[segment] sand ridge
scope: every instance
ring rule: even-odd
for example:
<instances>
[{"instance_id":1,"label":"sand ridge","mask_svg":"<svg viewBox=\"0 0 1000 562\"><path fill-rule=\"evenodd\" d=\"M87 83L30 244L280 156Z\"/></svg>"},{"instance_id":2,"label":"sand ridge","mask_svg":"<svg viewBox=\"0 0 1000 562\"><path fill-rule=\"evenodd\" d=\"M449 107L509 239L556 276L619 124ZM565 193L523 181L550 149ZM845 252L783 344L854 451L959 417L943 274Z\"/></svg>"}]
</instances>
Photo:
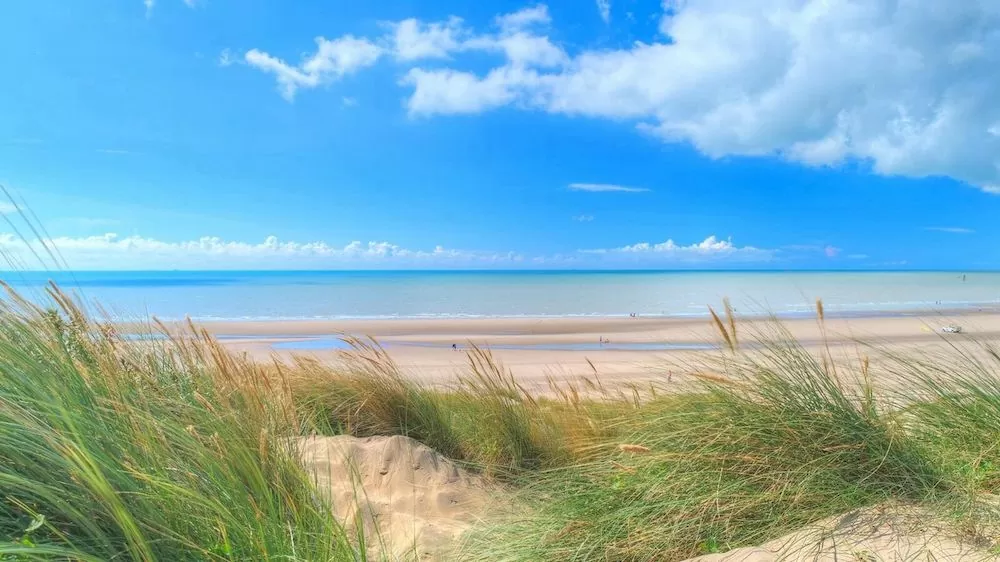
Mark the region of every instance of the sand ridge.
<instances>
[{"instance_id":1,"label":"sand ridge","mask_svg":"<svg viewBox=\"0 0 1000 562\"><path fill-rule=\"evenodd\" d=\"M357 529L357 522L362 522L369 553L373 559L408 560L447 560L461 534L484 515L497 492L476 476L467 472L423 444L404 436L357 438L350 436L318 437L301 438L297 446L305 468L314 478L320 491L329 495L335 513L353 535Z\"/></svg>"},{"instance_id":2,"label":"sand ridge","mask_svg":"<svg viewBox=\"0 0 1000 562\"><path fill-rule=\"evenodd\" d=\"M973 540L958 535L953 528L925 510L904 505L885 505L859 510L830 518L759 546L735 549L728 552L697 557L687 562L822 562L855 561L863 562L914 561L975 561L998 560L998 556Z\"/></svg>"}]
</instances>

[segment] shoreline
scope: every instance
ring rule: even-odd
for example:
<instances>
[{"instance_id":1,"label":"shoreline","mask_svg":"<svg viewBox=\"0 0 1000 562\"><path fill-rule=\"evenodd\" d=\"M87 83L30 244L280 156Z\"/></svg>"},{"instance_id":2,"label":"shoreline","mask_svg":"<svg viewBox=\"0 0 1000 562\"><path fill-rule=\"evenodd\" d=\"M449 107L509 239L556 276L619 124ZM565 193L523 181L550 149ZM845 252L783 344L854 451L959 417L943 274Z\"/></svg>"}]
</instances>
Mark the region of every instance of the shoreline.
<instances>
[{"instance_id":1,"label":"shoreline","mask_svg":"<svg viewBox=\"0 0 1000 562\"><path fill-rule=\"evenodd\" d=\"M263 317L190 317L191 321L201 325L210 325L240 323L255 323L378 322L478 321L555 320L615 320L619 319L666 320L702 320L712 318L705 305L706 312L692 313L673 313L667 314L639 313L635 318L628 314L600 314L596 313L558 314L479 315L473 314L434 314L401 316L387 315L355 315L312 317L285 317L281 316ZM844 310L831 309L827 304L824 311L826 319L854 319L908 317L922 317L934 315L956 315L967 316L1000 313L1000 302L984 302L984 303L934 308L881 309L865 310L856 309ZM811 308L807 310L770 313L738 314L741 319L754 320L764 320L774 317L780 320L797 320L817 317L815 309ZM189 318L158 318L165 323L172 324L186 322ZM710 305L718 313L722 313L722 304ZM133 321L126 321L119 324L137 324Z\"/></svg>"},{"instance_id":2,"label":"shoreline","mask_svg":"<svg viewBox=\"0 0 1000 562\"><path fill-rule=\"evenodd\" d=\"M597 323L623 321L635 321L664 323L701 322L711 320L707 305L704 313L652 314L639 313L634 317L629 314L531 314L509 315L455 315L447 314L400 316L254 317L220 318L216 317L156 318L168 326L183 325L189 320L216 333L223 333L213 328L224 326L279 326L283 332L289 326L309 327L324 324L358 325L363 324L417 324L436 325L441 323L474 325L494 322L501 323L537 322L554 323ZM895 310L832 310L827 306L823 307L825 320L870 320L894 318L969 317L1000 315L1000 303L992 302L983 304L958 307L924 308L911 308ZM783 322L788 321L816 320L816 309L799 311L774 313L737 314L738 320L758 322L776 319ZM144 322L128 320L114 323L119 326L141 326ZM721 304L711 306L720 316L723 311Z\"/></svg>"},{"instance_id":3,"label":"shoreline","mask_svg":"<svg viewBox=\"0 0 1000 562\"><path fill-rule=\"evenodd\" d=\"M481 316L331 318L305 319L236 319L190 320L214 335L227 336L272 336L277 338L327 336L342 334L395 337L408 336L428 337L441 335L458 336L462 335L507 337L524 336L590 334L606 331L618 333L644 332L666 328L672 332L678 328L710 325L711 317L707 312L702 315L641 315L634 317L623 315ZM1000 317L1000 307L977 307L927 310L911 309L898 311L850 312L824 311L825 323L837 325L878 326L916 320L942 322L954 319L984 319L988 321ZM818 321L814 310L802 313L765 315L736 315L738 322L743 325L768 323L775 319L784 325L797 326ZM137 322L124 322L116 325L125 329L144 325ZM171 327L183 326L187 321L162 321Z\"/></svg>"}]
</instances>

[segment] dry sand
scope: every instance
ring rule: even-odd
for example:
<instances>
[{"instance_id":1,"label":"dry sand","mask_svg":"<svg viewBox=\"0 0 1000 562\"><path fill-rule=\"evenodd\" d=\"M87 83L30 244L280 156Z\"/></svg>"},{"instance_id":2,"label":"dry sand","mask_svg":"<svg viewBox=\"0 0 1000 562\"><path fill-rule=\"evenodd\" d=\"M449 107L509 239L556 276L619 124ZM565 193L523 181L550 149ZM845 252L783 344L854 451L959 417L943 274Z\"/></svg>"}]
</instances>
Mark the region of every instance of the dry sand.
<instances>
[{"instance_id":1,"label":"dry sand","mask_svg":"<svg viewBox=\"0 0 1000 562\"><path fill-rule=\"evenodd\" d=\"M735 549L728 552L697 557L688 562L827 562L850 561L866 562L941 561L975 561L997 560L998 556L987 549L988 545L979 544L955 533L954 528L935 515L918 508L898 505L887 505L857 511L828 519L760 546Z\"/></svg>"},{"instance_id":2,"label":"dry sand","mask_svg":"<svg viewBox=\"0 0 1000 562\"><path fill-rule=\"evenodd\" d=\"M396 560L449 560L460 535L485 514L490 503L496 504L496 491L426 446L404 436L358 438L347 436L312 437L301 440L299 447L305 468L312 474L320 491L329 494L336 515L353 535L359 521L363 523L370 558Z\"/></svg>"}]
</instances>

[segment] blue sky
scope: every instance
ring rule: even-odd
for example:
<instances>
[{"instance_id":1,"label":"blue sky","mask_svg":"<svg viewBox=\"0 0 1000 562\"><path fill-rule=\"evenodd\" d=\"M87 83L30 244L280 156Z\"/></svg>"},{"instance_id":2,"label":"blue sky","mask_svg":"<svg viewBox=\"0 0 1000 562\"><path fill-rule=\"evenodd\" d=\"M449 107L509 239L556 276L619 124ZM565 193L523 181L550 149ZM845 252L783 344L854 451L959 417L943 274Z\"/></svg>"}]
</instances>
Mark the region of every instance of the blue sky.
<instances>
[{"instance_id":1,"label":"blue sky","mask_svg":"<svg viewBox=\"0 0 1000 562\"><path fill-rule=\"evenodd\" d=\"M272 0L38 0L5 4L0 19L0 180L35 213L71 267L84 269L259 268L761 268L772 269L999 268L1000 247L1000 7L994 2L762 0L744 1L553 0L545 4L516 2ZM20 265L34 262L13 228L29 233L8 204L0 244Z\"/></svg>"}]
</instances>

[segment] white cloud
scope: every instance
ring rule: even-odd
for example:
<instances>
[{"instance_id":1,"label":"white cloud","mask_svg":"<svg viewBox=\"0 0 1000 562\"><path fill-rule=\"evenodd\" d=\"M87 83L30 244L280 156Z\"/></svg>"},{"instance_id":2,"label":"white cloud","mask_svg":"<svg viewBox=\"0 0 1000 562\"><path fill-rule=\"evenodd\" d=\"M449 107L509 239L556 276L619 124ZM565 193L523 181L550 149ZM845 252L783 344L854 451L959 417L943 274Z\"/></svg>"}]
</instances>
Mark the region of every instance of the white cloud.
<instances>
[{"instance_id":1,"label":"white cloud","mask_svg":"<svg viewBox=\"0 0 1000 562\"><path fill-rule=\"evenodd\" d=\"M410 115L455 114L476 113L509 104L528 95L530 90L537 87L538 68L560 68L571 60L564 50L537 31L550 23L547 6L539 5L535 7L496 17L496 25L501 31L497 34L475 34L471 30L461 28L461 20L453 17L445 22L422 25L414 20L405 20L411 43L423 48L400 49L399 34L402 24L396 26L397 58L401 52L410 52L413 59L419 53L425 57L444 58L457 51L476 51L502 54L506 62L481 77L470 72L453 69L435 69L411 68L400 83L412 87L413 91L406 104Z\"/></svg>"},{"instance_id":2,"label":"white cloud","mask_svg":"<svg viewBox=\"0 0 1000 562\"><path fill-rule=\"evenodd\" d=\"M867 259L870 257L866 254L850 254L846 256L848 257L846 258L851 259L862 260Z\"/></svg>"},{"instance_id":3,"label":"white cloud","mask_svg":"<svg viewBox=\"0 0 1000 562\"><path fill-rule=\"evenodd\" d=\"M390 25L393 30L394 55L398 60L407 61L430 58L448 58L450 53L461 48L460 38L464 35L461 18L452 17L444 22L423 23L413 17Z\"/></svg>"},{"instance_id":4,"label":"white cloud","mask_svg":"<svg viewBox=\"0 0 1000 562\"><path fill-rule=\"evenodd\" d=\"M742 2L689 0L668 3L659 25L664 39L620 49L583 51L549 67L538 64L510 72L518 64L511 58L480 76L449 69L436 69L404 82L414 88L409 105L411 112L448 114L487 110L503 105L580 116L632 121L668 142L688 142L710 157L775 155L809 165L835 165L850 158L870 162L875 173L916 177L947 175L993 191L1000 182L1000 138L993 132L1000 116L1000 5L993 2L958 2L944 7L932 0L912 0L901 7L896 0L749 0ZM532 42L557 48L545 35L537 35L537 24L549 24L548 11L536 8L497 20L508 34L533 24ZM469 100L484 95L489 102Z\"/></svg>"},{"instance_id":5,"label":"white cloud","mask_svg":"<svg viewBox=\"0 0 1000 562\"><path fill-rule=\"evenodd\" d=\"M582 49L569 53L551 37L552 19L544 3L496 17L491 31L473 30L455 16L435 23L411 19L389 24L390 34L371 40L347 36L334 40L318 39L318 52L295 67L257 48L246 53L247 63L276 76L283 96L291 100L298 89L315 87L375 63L384 49L407 67L398 83L410 89L406 104L410 115L469 114L510 106L519 109L626 122L665 141L689 143L707 156L775 156L812 166L836 165L851 160L867 162L877 174L915 177L949 176L1000 194L1000 40L1000 4L983 0L942 5L936 0L747 0L671 0L663 2L657 37L619 49ZM458 53L489 52L503 56L491 68L473 71L456 61ZM413 67L417 60L449 60L444 67ZM598 1L599 14L610 16L610 1Z\"/></svg>"},{"instance_id":6,"label":"white cloud","mask_svg":"<svg viewBox=\"0 0 1000 562\"><path fill-rule=\"evenodd\" d=\"M551 18L548 12L548 7L544 4L538 4L538 5L511 13L502 15L496 17L496 24L503 30L509 32L517 32L535 26L546 26L551 23Z\"/></svg>"},{"instance_id":7,"label":"white cloud","mask_svg":"<svg viewBox=\"0 0 1000 562\"><path fill-rule=\"evenodd\" d=\"M263 71L275 74L282 96L291 102L299 88L314 88L320 85L329 83L345 75L374 64L382 53L382 48L366 39L347 35L334 40L328 40L320 36L315 39L317 46L316 52L302 61L299 65L293 66L267 53L253 48L246 53L244 58L248 64Z\"/></svg>"},{"instance_id":8,"label":"white cloud","mask_svg":"<svg viewBox=\"0 0 1000 562\"><path fill-rule=\"evenodd\" d=\"M688 245L679 245L671 239L661 243L643 242L616 248L579 250L583 254L599 255L610 261L657 262L665 261L692 262L731 261L769 261L774 259L774 251L747 246L740 247L733 244L731 239L721 240L712 235L701 242Z\"/></svg>"},{"instance_id":9,"label":"white cloud","mask_svg":"<svg viewBox=\"0 0 1000 562\"><path fill-rule=\"evenodd\" d=\"M183 0L186 5L191 8L195 7L198 1L199 0Z\"/></svg>"},{"instance_id":10,"label":"white cloud","mask_svg":"<svg viewBox=\"0 0 1000 562\"><path fill-rule=\"evenodd\" d=\"M648 192L652 190L645 188L630 187L612 184L580 183L573 183L568 186L568 189L575 191L596 192L624 192L633 193Z\"/></svg>"},{"instance_id":11,"label":"white cloud","mask_svg":"<svg viewBox=\"0 0 1000 562\"><path fill-rule=\"evenodd\" d=\"M592 215L579 215L577 216L572 217L574 221L581 222L591 222L596 218Z\"/></svg>"},{"instance_id":12,"label":"white cloud","mask_svg":"<svg viewBox=\"0 0 1000 562\"><path fill-rule=\"evenodd\" d=\"M511 80L508 74L518 70L505 68L496 69L482 80L471 73L451 70L442 70L430 71L417 68L410 70L401 82L414 85L414 92L407 103L410 114L449 114L478 113L484 110L505 105L511 102L518 94L517 90L510 87Z\"/></svg>"},{"instance_id":13,"label":"white cloud","mask_svg":"<svg viewBox=\"0 0 1000 562\"><path fill-rule=\"evenodd\" d=\"M77 238L61 236L46 241L56 247L72 269L113 269L238 268L242 267L267 269L297 267L310 268L365 267L409 267L490 266L517 263L522 259L515 253L504 254L447 249L439 246L431 250L411 250L386 242L352 242L340 248L323 242L283 242L272 236L259 243L225 240L218 237L203 237L196 240L170 242L138 236L123 237L113 233ZM10 233L0 235L0 251L14 254L31 264L29 246L40 247L39 241L27 242Z\"/></svg>"},{"instance_id":14,"label":"white cloud","mask_svg":"<svg viewBox=\"0 0 1000 562\"><path fill-rule=\"evenodd\" d=\"M346 107L352 107L357 106L358 102L356 98L346 96L342 98L342 105Z\"/></svg>"},{"instance_id":15,"label":"white cloud","mask_svg":"<svg viewBox=\"0 0 1000 562\"><path fill-rule=\"evenodd\" d=\"M535 88L536 68L551 69L563 67L571 60L566 52L541 33L551 21L545 4L496 17L497 33L476 33L463 25L462 19L454 16L439 22L423 22L413 18L384 24L391 30L388 34L373 41L348 35L331 41L319 37L317 53L296 67L259 49L250 49L244 59L256 69L275 74L281 94L290 102L300 88L311 88L330 82L346 73L375 64L380 55L389 51L398 62L407 63L430 59L452 59L454 54L464 52L487 52L502 55L505 63L483 76L456 69L409 68L399 83L412 87L414 93L408 97L407 106L411 115L476 113L511 103L527 94L527 89ZM315 61L335 61L320 68Z\"/></svg>"},{"instance_id":16,"label":"white cloud","mask_svg":"<svg viewBox=\"0 0 1000 562\"><path fill-rule=\"evenodd\" d=\"M12 214L18 211L19 209L17 206L9 202L4 201L0 201L0 215Z\"/></svg>"},{"instance_id":17,"label":"white cloud","mask_svg":"<svg viewBox=\"0 0 1000 562\"><path fill-rule=\"evenodd\" d=\"M218 60L219 66L226 67L230 66L236 62L238 62L233 57L230 48L224 48L220 53Z\"/></svg>"},{"instance_id":18,"label":"white cloud","mask_svg":"<svg viewBox=\"0 0 1000 562\"><path fill-rule=\"evenodd\" d=\"M927 227L923 230L932 231L956 234L970 234L974 233L974 230L968 228L958 227Z\"/></svg>"},{"instance_id":19,"label":"white cloud","mask_svg":"<svg viewBox=\"0 0 1000 562\"><path fill-rule=\"evenodd\" d=\"M712 235L698 243L682 245L670 240L660 243L643 242L615 248L580 250L566 254L524 256L515 252L498 252L449 249L439 246L429 250L416 250L385 242L351 242L345 245L332 245L322 241L308 242L282 241L271 235L261 242L249 242L210 237L174 242L139 236L124 236L109 233L100 235L76 237L60 236L46 240L74 270L256 269L380 269L519 268L531 263L535 267L658 267L674 265L684 267L699 264L724 267L731 263L768 262L781 258L776 250L736 245L729 239L721 240ZM36 255L45 255L38 240L27 242L13 234L0 234L0 252L20 263L40 267ZM588 222L594 218L589 215L582 215L573 219ZM110 221L92 220L91 225L105 224Z\"/></svg>"},{"instance_id":20,"label":"white cloud","mask_svg":"<svg viewBox=\"0 0 1000 562\"><path fill-rule=\"evenodd\" d=\"M610 15L611 5L610 0L596 0L597 7L601 18L605 23L610 23Z\"/></svg>"}]
</instances>

